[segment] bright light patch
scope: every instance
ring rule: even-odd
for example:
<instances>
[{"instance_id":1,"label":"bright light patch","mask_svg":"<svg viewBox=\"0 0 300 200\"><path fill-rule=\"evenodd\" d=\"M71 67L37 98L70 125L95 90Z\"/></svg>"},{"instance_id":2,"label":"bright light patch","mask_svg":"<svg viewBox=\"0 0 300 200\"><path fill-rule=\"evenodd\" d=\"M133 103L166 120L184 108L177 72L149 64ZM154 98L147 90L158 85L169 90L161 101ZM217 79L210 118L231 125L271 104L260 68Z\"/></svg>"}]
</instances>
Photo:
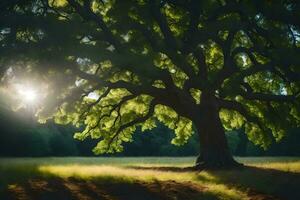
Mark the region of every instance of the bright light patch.
<instances>
[{"instance_id":1,"label":"bright light patch","mask_svg":"<svg viewBox=\"0 0 300 200\"><path fill-rule=\"evenodd\" d=\"M20 97L24 102L29 103L33 103L37 101L37 97L38 97L36 90L35 90L32 88L24 86L19 86L18 89L18 93Z\"/></svg>"},{"instance_id":2,"label":"bright light patch","mask_svg":"<svg viewBox=\"0 0 300 200\"><path fill-rule=\"evenodd\" d=\"M24 98L27 102L31 102L35 101L37 96L36 92L32 89L28 89L23 92L24 94Z\"/></svg>"},{"instance_id":3,"label":"bright light patch","mask_svg":"<svg viewBox=\"0 0 300 200\"><path fill-rule=\"evenodd\" d=\"M89 93L87 97L91 99L97 100L99 97L100 96L96 93L94 92L90 92L92 93Z\"/></svg>"}]
</instances>

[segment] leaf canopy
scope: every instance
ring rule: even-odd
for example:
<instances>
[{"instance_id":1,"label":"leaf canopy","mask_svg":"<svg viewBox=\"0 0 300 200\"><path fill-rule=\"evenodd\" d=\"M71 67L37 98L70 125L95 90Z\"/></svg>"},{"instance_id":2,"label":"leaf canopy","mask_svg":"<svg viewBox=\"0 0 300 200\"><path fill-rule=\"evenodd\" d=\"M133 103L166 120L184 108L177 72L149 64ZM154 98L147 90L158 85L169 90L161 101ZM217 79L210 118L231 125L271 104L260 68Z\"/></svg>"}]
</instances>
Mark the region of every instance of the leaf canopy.
<instances>
[{"instance_id":1,"label":"leaf canopy","mask_svg":"<svg viewBox=\"0 0 300 200\"><path fill-rule=\"evenodd\" d=\"M194 114L201 104L201 93L206 92L212 93L216 99L219 107L221 120L226 129L233 129L244 126L249 138L257 144L267 146L274 138L278 140L283 137L286 129L300 124L300 20L300 2L291 0L239 0L234 1L220 0L203 1L199 0L89 0L3 0L0 4L0 60L2 80L5 84L7 68L13 68L15 73L25 71L31 73L30 78L35 78L48 84L48 97L38 112L41 121L53 116L58 123L69 123L86 128L80 133L76 133L75 137L79 139L90 137L101 140L95 149L95 153L122 151L122 142L130 141L137 126L142 126L142 130L154 129L157 119L175 131L176 136L172 142L178 145L186 142L193 132Z\"/></svg>"}]
</instances>

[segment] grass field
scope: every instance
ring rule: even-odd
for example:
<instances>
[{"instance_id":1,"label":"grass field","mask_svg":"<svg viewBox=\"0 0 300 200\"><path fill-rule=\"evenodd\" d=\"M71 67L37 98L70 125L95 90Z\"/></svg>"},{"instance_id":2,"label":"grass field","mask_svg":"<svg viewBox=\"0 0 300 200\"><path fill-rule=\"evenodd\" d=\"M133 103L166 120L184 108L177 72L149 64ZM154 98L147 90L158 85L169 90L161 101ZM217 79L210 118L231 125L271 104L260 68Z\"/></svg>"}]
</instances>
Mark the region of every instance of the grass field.
<instances>
[{"instance_id":1,"label":"grass field","mask_svg":"<svg viewBox=\"0 0 300 200\"><path fill-rule=\"evenodd\" d=\"M219 199L238 200L242 199L257 200L281 199L286 200L293 199L300 200L300 158L277 157L273 158L237 158L237 160L245 164L246 168L227 171L205 171L197 172L181 170L185 167L193 165L195 158L191 157L174 158L170 157L112 158L92 158L68 157L66 158L0 158L0 199L45 200L85 199L90 200L94 199L115 200L146 200L167 199L174 200L189 199L210 200Z\"/></svg>"}]
</instances>

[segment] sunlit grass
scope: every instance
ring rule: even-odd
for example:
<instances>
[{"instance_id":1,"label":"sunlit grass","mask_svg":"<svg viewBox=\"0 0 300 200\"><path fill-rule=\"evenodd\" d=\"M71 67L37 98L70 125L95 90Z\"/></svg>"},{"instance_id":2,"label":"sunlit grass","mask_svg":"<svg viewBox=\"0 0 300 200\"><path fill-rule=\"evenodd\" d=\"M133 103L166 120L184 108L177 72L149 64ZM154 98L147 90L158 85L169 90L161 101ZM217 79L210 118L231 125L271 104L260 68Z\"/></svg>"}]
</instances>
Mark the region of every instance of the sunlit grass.
<instances>
[{"instance_id":1,"label":"sunlit grass","mask_svg":"<svg viewBox=\"0 0 300 200\"><path fill-rule=\"evenodd\" d=\"M122 167L118 167L105 165L100 166L94 165L91 166L87 165L71 165L67 166L59 165L50 165L46 166L40 166L38 170L47 175L49 173L57 176L65 178L74 177L87 180L91 180L95 178L113 182L117 180L120 181L134 182L135 180L148 181L146 182L157 181L166 181L170 180L180 182L193 182L199 184L205 184L206 190L205 192L212 194L216 196L222 196L227 198L225 199L247 199L247 195L241 191L227 186L223 184L217 184L215 181L216 178L207 172L196 173L194 172L184 172L160 171L147 169L139 170ZM149 167L151 165L147 164L145 166Z\"/></svg>"},{"instance_id":2,"label":"sunlit grass","mask_svg":"<svg viewBox=\"0 0 300 200\"><path fill-rule=\"evenodd\" d=\"M295 161L291 162L280 162L264 163L248 164L250 166L255 166L261 168L269 169L273 169L288 172L300 172L300 161Z\"/></svg>"},{"instance_id":3,"label":"sunlit grass","mask_svg":"<svg viewBox=\"0 0 300 200\"><path fill-rule=\"evenodd\" d=\"M16 182L26 181L30 178L40 177L47 178L57 177L66 179L72 177L85 180L95 180L105 182L124 182L129 184L138 181L148 182L163 181L189 182L201 186L205 187L205 193L211 194L221 199L249 199L248 192L249 188L272 194L280 185L281 176L270 178L269 174L261 171L242 170L222 171L210 171L194 172L188 171L156 170L155 167L177 167L179 168L193 165L194 157L175 158L167 157L160 158L152 157L150 158L144 157L142 158L44 158L4 159L0 159L0 173L1 177L0 184L7 186ZM246 165L258 167L262 169L275 169L284 172L300 172L300 158L238 158L239 161L245 163Z\"/></svg>"}]
</instances>

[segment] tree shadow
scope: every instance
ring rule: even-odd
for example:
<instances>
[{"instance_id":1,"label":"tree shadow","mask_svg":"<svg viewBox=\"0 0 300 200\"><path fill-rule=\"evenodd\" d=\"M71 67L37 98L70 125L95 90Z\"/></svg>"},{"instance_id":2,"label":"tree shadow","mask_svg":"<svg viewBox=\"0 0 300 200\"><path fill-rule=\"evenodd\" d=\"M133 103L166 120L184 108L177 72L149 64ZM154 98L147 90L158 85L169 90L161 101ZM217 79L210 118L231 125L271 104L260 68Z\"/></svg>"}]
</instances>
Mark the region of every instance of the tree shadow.
<instances>
[{"instance_id":1,"label":"tree shadow","mask_svg":"<svg viewBox=\"0 0 300 200\"><path fill-rule=\"evenodd\" d=\"M203 183L208 182L218 184L223 184L228 186L234 188L240 189L247 192L249 196L259 199L275 199L296 200L300 200L300 173L293 172L289 172L273 169L263 168L248 166L244 166L236 169L228 170L202 170L205 172L198 171L191 167L162 167L128 166L128 168L139 170L148 170L167 171L180 173L181 172L196 172L196 179ZM207 177L207 172L208 174L210 178Z\"/></svg>"},{"instance_id":2,"label":"tree shadow","mask_svg":"<svg viewBox=\"0 0 300 200\"><path fill-rule=\"evenodd\" d=\"M291 172L287 172L273 169L262 168L249 166L245 166L237 170L221 170L207 171L213 178L213 182L215 182L242 189L246 191L253 196L258 194L263 193L277 197L281 199L290 200L300 200L300 173ZM203 180L205 179L200 172L197 176L197 180Z\"/></svg>"},{"instance_id":3,"label":"tree shadow","mask_svg":"<svg viewBox=\"0 0 300 200\"><path fill-rule=\"evenodd\" d=\"M27 173L18 168L0 172L3 176L4 173L7 178L5 188L2 184L2 190L0 190L0 199L9 200L31 200L35 199L42 200L51 200L55 199L72 200L136 200L174 200L172 199L183 200L189 199L192 200L215 200L219 199L216 195L205 191L205 188L188 183L177 182L173 181L152 181L148 182L144 181L129 179L123 179L117 176L107 176L103 175L87 179L76 177L62 178L46 172L42 172L39 170L39 166L31 166L25 169Z\"/></svg>"},{"instance_id":4,"label":"tree shadow","mask_svg":"<svg viewBox=\"0 0 300 200\"><path fill-rule=\"evenodd\" d=\"M93 180L86 181L74 178L70 179L54 178L43 180L40 179L30 180L30 184L26 183L15 184L14 187L10 187L4 194L0 195L1 199L10 200L30 200L34 199L45 200L61 199L66 200L122 200L141 200L139 199L148 200L171 200L175 199L180 200L184 200L188 199L193 200L215 200L220 199L215 195L201 191L204 188L196 187L191 184L178 183L174 181L167 181L145 182L137 181L133 182L107 183L103 182L100 178Z\"/></svg>"},{"instance_id":5,"label":"tree shadow","mask_svg":"<svg viewBox=\"0 0 300 200\"><path fill-rule=\"evenodd\" d=\"M220 199L220 194L213 193L202 186L206 183L221 184L246 192L253 199L276 199L275 197L288 200L300 200L300 173L285 172L277 170L246 166L242 169L226 170L215 170L200 172L195 172L194 168L178 167L156 167L134 166L127 166L126 168L141 170L148 170L167 171L179 173L189 172L194 173L195 177L201 184L189 182L163 181L156 180L147 182L133 179L126 179L116 176L108 176L104 174L93 178L85 179L77 177L65 178L60 178L54 174L40 171L38 166L31 166L23 169L17 168L4 171L0 171L2 181L7 187L1 186L5 190L0 190L0 199L11 200L21 199L26 200L36 199L43 200L61 199L68 200L86 199L87 200L127 200L138 199L149 200L172 199L183 200L187 199L194 200L213 200ZM4 178L8 179L3 182Z\"/></svg>"}]
</instances>

